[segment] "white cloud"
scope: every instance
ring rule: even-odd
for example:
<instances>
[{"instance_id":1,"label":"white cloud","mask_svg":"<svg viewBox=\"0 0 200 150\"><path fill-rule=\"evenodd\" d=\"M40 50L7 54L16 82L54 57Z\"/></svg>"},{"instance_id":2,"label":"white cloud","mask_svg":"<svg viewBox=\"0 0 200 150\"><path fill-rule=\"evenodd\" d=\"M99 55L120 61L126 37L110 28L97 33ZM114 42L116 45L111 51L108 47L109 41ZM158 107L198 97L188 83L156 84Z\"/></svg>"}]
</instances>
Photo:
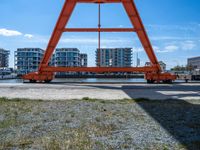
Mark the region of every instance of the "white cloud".
<instances>
[{"instance_id":1,"label":"white cloud","mask_svg":"<svg viewBox=\"0 0 200 150\"><path fill-rule=\"evenodd\" d=\"M196 23L190 23L186 25L154 25L156 24L151 25L147 25L147 27L149 27L153 29L160 30L170 30L170 31L174 30L178 31L176 30L181 31L196 31L195 27L199 24Z\"/></svg>"},{"instance_id":2,"label":"white cloud","mask_svg":"<svg viewBox=\"0 0 200 150\"><path fill-rule=\"evenodd\" d=\"M159 41L160 40L181 40L186 39L184 37L172 36L153 36L155 37L150 37L151 40Z\"/></svg>"},{"instance_id":3,"label":"white cloud","mask_svg":"<svg viewBox=\"0 0 200 150\"><path fill-rule=\"evenodd\" d=\"M14 30L10 30L3 28L1 28L0 31L0 35L8 37L11 36L18 36L22 35L22 33L18 31Z\"/></svg>"},{"instance_id":4,"label":"white cloud","mask_svg":"<svg viewBox=\"0 0 200 150\"><path fill-rule=\"evenodd\" d=\"M158 51L161 49L157 46L153 46L153 50L157 52Z\"/></svg>"},{"instance_id":5,"label":"white cloud","mask_svg":"<svg viewBox=\"0 0 200 150\"><path fill-rule=\"evenodd\" d=\"M172 52L179 49L179 47L175 45L168 45L170 46L166 46L165 49L166 50L170 52Z\"/></svg>"},{"instance_id":6,"label":"white cloud","mask_svg":"<svg viewBox=\"0 0 200 150\"><path fill-rule=\"evenodd\" d=\"M159 50L161 49L157 47L155 50L156 52L161 53L166 53L173 52L179 49L179 47L175 45L169 45L167 46L166 46L162 49L164 50Z\"/></svg>"},{"instance_id":7,"label":"white cloud","mask_svg":"<svg viewBox=\"0 0 200 150\"><path fill-rule=\"evenodd\" d=\"M181 43L181 46L183 50L191 50L195 48L196 46L195 42L193 41L185 41Z\"/></svg>"},{"instance_id":8,"label":"white cloud","mask_svg":"<svg viewBox=\"0 0 200 150\"><path fill-rule=\"evenodd\" d=\"M141 47L132 47L133 52L144 52L144 49Z\"/></svg>"},{"instance_id":9,"label":"white cloud","mask_svg":"<svg viewBox=\"0 0 200 150\"><path fill-rule=\"evenodd\" d=\"M23 36L29 39L32 39L34 36L31 34L26 34Z\"/></svg>"},{"instance_id":10,"label":"white cloud","mask_svg":"<svg viewBox=\"0 0 200 150\"><path fill-rule=\"evenodd\" d=\"M161 48L155 46L153 47L156 52L162 53L173 52L179 50L185 50L183 51L191 50L195 50L196 46L197 48L197 44L196 42L198 41L188 40L185 40L181 41L175 41L167 43L164 44L167 45Z\"/></svg>"},{"instance_id":11,"label":"white cloud","mask_svg":"<svg viewBox=\"0 0 200 150\"><path fill-rule=\"evenodd\" d=\"M0 28L0 35L3 36L9 37L16 36L21 36L22 35L27 38L30 39L34 37L32 34L24 34L16 30L9 30L5 28Z\"/></svg>"},{"instance_id":12,"label":"white cloud","mask_svg":"<svg viewBox=\"0 0 200 150\"><path fill-rule=\"evenodd\" d=\"M60 40L61 43L74 44L96 44L98 43L98 39L96 38L94 38L90 37L92 38L80 37L72 37L70 38L64 38ZM103 38L105 39L101 39L101 43L104 44L118 44L123 43L127 43L130 41L125 40L127 39L121 38L114 39L112 38L113 39L109 38Z\"/></svg>"},{"instance_id":13,"label":"white cloud","mask_svg":"<svg viewBox=\"0 0 200 150\"><path fill-rule=\"evenodd\" d=\"M98 42L97 39L93 38L82 38L78 37L80 38L64 38L59 41L62 43L79 44L85 43L96 44Z\"/></svg>"}]
</instances>

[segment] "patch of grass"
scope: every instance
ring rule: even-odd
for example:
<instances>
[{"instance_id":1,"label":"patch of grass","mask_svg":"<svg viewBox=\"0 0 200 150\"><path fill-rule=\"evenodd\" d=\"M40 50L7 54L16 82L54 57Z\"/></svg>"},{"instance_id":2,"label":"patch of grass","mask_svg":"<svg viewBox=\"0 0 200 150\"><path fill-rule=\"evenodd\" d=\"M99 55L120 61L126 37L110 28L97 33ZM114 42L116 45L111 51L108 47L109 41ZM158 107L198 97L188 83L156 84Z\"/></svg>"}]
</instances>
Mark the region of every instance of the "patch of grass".
<instances>
[{"instance_id":1,"label":"patch of grass","mask_svg":"<svg viewBox=\"0 0 200 150\"><path fill-rule=\"evenodd\" d=\"M100 103L105 104L106 104L106 101L104 100L100 100Z\"/></svg>"},{"instance_id":2,"label":"patch of grass","mask_svg":"<svg viewBox=\"0 0 200 150\"><path fill-rule=\"evenodd\" d=\"M83 149L81 150L86 149L92 149L94 143L93 142L89 137L87 133L81 129L77 129L73 135L74 135L73 139L71 139L71 143L69 148L71 149L75 149L79 148L77 149Z\"/></svg>"},{"instance_id":3,"label":"patch of grass","mask_svg":"<svg viewBox=\"0 0 200 150\"><path fill-rule=\"evenodd\" d=\"M97 147L97 149L101 150L105 149L105 145L101 142L99 141L95 141L95 147Z\"/></svg>"},{"instance_id":4,"label":"patch of grass","mask_svg":"<svg viewBox=\"0 0 200 150\"><path fill-rule=\"evenodd\" d=\"M107 136L112 134L112 132L116 131L118 129L116 125L112 123L110 124L96 123L92 123L86 128L90 129L90 132L94 133L97 137L102 136Z\"/></svg>"},{"instance_id":5,"label":"patch of grass","mask_svg":"<svg viewBox=\"0 0 200 150\"><path fill-rule=\"evenodd\" d=\"M101 122L101 117L96 117L95 120L97 122Z\"/></svg>"},{"instance_id":6,"label":"patch of grass","mask_svg":"<svg viewBox=\"0 0 200 150\"><path fill-rule=\"evenodd\" d=\"M16 102L20 102L26 100L26 99L17 98L9 99L5 97L1 97L0 100L0 102L11 102L9 101Z\"/></svg>"},{"instance_id":7,"label":"patch of grass","mask_svg":"<svg viewBox=\"0 0 200 150\"><path fill-rule=\"evenodd\" d=\"M171 146L166 143L154 143L150 145L149 144L145 146L145 148L143 149L148 150L171 150L172 149ZM184 150L186 149L181 149L177 147L174 147L173 150Z\"/></svg>"},{"instance_id":8,"label":"patch of grass","mask_svg":"<svg viewBox=\"0 0 200 150\"><path fill-rule=\"evenodd\" d=\"M88 97L83 97L82 100L90 100L90 98Z\"/></svg>"},{"instance_id":9,"label":"patch of grass","mask_svg":"<svg viewBox=\"0 0 200 150\"><path fill-rule=\"evenodd\" d=\"M0 102L13 102L11 103L16 102L44 102L44 100L38 99L37 100L33 99L19 98L11 98L11 99L4 97L0 97Z\"/></svg>"},{"instance_id":10,"label":"patch of grass","mask_svg":"<svg viewBox=\"0 0 200 150\"><path fill-rule=\"evenodd\" d=\"M16 119L12 118L14 119L7 119L3 121L0 122L0 129L7 128L11 126L13 126L17 124L17 123Z\"/></svg>"},{"instance_id":11,"label":"patch of grass","mask_svg":"<svg viewBox=\"0 0 200 150\"><path fill-rule=\"evenodd\" d=\"M30 145L34 143L32 140L28 139L21 139L19 142L18 146L20 146L18 147L23 149Z\"/></svg>"},{"instance_id":12,"label":"patch of grass","mask_svg":"<svg viewBox=\"0 0 200 150\"><path fill-rule=\"evenodd\" d=\"M130 135L126 134L124 136L124 142L121 146L122 149L131 149L131 147L130 146L133 140Z\"/></svg>"},{"instance_id":13,"label":"patch of grass","mask_svg":"<svg viewBox=\"0 0 200 150\"><path fill-rule=\"evenodd\" d=\"M10 100L5 97L0 97L0 104L1 104L8 101L8 100Z\"/></svg>"},{"instance_id":14,"label":"patch of grass","mask_svg":"<svg viewBox=\"0 0 200 150\"><path fill-rule=\"evenodd\" d=\"M147 101L149 100L143 99L135 99L137 100L129 99L115 100L106 100L98 99L94 99L87 97L82 98L83 101L90 102L94 102L104 104L128 104L138 102Z\"/></svg>"},{"instance_id":15,"label":"patch of grass","mask_svg":"<svg viewBox=\"0 0 200 150\"><path fill-rule=\"evenodd\" d=\"M193 146L190 146L194 149L199 149L200 147L200 140L194 140L196 141L192 141L191 144Z\"/></svg>"},{"instance_id":16,"label":"patch of grass","mask_svg":"<svg viewBox=\"0 0 200 150\"><path fill-rule=\"evenodd\" d=\"M47 150L60 150L61 148L59 143L56 139L52 139L52 140L45 142L44 141L45 145L44 148Z\"/></svg>"},{"instance_id":17,"label":"patch of grass","mask_svg":"<svg viewBox=\"0 0 200 150\"><path fill-rule=\"evenodd\" d=\"M137 98L139 99L134 99L135 102L151 102L152 100L145 98Z\"/></svg>"},{"instance_id":18,"label":"patch of grass","mask_svg":"<svg viewBox=\"0 0 200 150\"><path fill-rule=\"evenodd\" d=\"M11 148L13 147L13 142L9 141L7 142L0 143L0 148L1 150Z\"/></svg>"},{"instance_id":19,"label":"patch of grass","mask_svg":"<svg viewBox=\"0 0 200 150\"><path fill-rule=\"evenodd\" d=\"M169 150L168 146L164 145L163 148L163 150Z\"/></svg>"},{"instance_id":20,"label":"patch of grass","mask_svg":"<svg viewBox=\"0 0 200 150\"><path fill-rule=\"evenodd\" d=\"M86 97L82 98L83 101L92 102L97 102L98 100L97 99L93 99L88 97Z\"/></svg>"},{"instance_id":21,"label":"patch of grass","mask_svg":"<svg viewBox=\"0 0 200 150\"><path fill-rule=\"evenodd\" d=\"M70 149L74 150L77 149L84 150L93 149L93 148L95 144L95 142L90 138L88 133L87 130L83 130L86 128L82 127L80 128L65 128L62 132L65 136L67 133L67 138L66 135L64 140L57 141L60 145L62 148L66 149ZM59 139L58 137L57 140Z\"/></svg>"},{"instance_id":22,"label":"patch of grass","mask_svg":"<svg viewBox=\"0 0 200 150\"><path fill-rule=\"evenodd\" d=\"M28 139L21 139L18 141L11 141L13 142L9 141L4 143L0 145L0 149L10 149L17 148L24 149L28 146L34 143L32 140Z\"/></svg>"}]
</instances>

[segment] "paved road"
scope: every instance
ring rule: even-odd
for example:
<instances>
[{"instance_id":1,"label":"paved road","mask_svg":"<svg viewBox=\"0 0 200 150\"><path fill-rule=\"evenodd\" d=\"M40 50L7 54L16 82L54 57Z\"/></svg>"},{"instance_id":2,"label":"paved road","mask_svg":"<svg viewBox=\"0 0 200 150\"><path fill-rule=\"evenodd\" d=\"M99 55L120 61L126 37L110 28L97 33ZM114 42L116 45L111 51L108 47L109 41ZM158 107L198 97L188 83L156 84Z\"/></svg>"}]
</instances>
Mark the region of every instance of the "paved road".
<instances>
[{"instance_id":1,"label":"paved road","mask_svg":"<svg viewBox=\"0 0 200 150\"><path fill-rule=\"evenodd\" d=\"M95 84L61 83L41 84L19 83L0 83L0 97L15 98L28 98L32 99L55 100L79 99L86 97L100 99L107 99L109 100L129 98L138 98L161 99L184 99L182 100L199 99L200 101L200 83L190 83L186 84L182 83L170 85L158 85L154 84L150 85L142 83L138 84Z\"/></svg>"}]
</instances>

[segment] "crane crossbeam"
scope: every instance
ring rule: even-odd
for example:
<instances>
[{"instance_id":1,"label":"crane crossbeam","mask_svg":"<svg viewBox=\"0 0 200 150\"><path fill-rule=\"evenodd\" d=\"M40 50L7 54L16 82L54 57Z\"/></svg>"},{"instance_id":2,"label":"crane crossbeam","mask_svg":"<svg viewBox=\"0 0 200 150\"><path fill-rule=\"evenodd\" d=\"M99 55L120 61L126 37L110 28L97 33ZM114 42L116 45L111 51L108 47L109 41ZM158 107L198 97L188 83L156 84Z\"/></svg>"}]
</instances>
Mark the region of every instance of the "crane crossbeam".
<instances>
[{"instance_id":1,"label":"crane crossbeam","mask_svg":"<svg viewBox=\"0 0 200 150\"><path fill-rule=\"evenodd\" d=\"M112 72L151 72L156 71L156 67L147 67L149 66L145 67L54 67L48 66L50 67L46 67L41 70L44 72L91 72L95 73Z\"/></svg>"},{"instance_id":2,"label":"crane crossbeam","mask_svg":"<svg viewBox=\"0 0 200 150\"><path fill-rule=\"evenodd\" d=\"M65 32L136 32L136 29L132 28L66 28L62 31Z\"/></svg>"}]
</instances>

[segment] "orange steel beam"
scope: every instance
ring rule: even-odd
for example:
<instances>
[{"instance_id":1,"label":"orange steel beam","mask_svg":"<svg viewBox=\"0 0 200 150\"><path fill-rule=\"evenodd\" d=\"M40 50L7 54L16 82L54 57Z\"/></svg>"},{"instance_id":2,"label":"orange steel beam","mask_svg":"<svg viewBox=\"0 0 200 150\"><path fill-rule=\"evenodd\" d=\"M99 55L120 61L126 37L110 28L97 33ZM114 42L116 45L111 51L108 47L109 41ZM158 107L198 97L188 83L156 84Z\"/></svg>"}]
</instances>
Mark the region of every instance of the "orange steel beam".
<instances>
[{"instance_id":1,"label":"orange steel beam","mask_svg":"<svg viewBox=\"0 0 200 150\"><path fill-rule=\"evenodd\" d=\"M132 24L136 30L136 32L143 46L143 47L147 54L149 59L152 64L152 65L157 67L157 71L160 72L161 72L161 68L159 64L156 56L153 50L153 48L147 34L143 24L141 18L135 5L133 0L126 0L124 1L122 0L122 3L130 19Z\"/></svg>"},{"instance_id":2,"label":"orange steel beam","mask_svg":"<svg viewBox=\"0 0 200 150\"><path fill-rule=\"evenodd\" d=\"M133 28L66 28L62 31L65 32L135 32L137 31Z\"/></svg>"},{"instance_id":3,"label":"orange steel beam","mask_svg":"<svg viewBox=\"0 0 200 150\"><path fill-rule=\"evenodd\" d=\"M155 71L158 69L155 67L53 67L49 66L42 69L43 72L92 72L96 73L105 72L150 72Z\"/></svg>"},{"instance_id":4,"label":"orange steel beam","mask_svg":"<svg viewBox=\"0 0 200 150\"><path fill-rule=\"evenodd\" d=\"M121 3L123 1L127 1L125 0L71 0L76 2L79 3Z\"/></svg>"},{"instance_id":5,"label":"orange steel beam","mask_svg":"<svg viewBox=\"0 0 200 150\"><path fill-rule=\"evenodd\" d=\"M63 31L65 28L66 24L67 24L74 9L75 8L76 2L75 0L65 0L65 2L60 15L53 32L51 36L51 38L48 44L47 48L40 65L39 68L39 72L40 72L42 68L47 67L53 53L62 35Z\"/></svg>"}]
</instances>

